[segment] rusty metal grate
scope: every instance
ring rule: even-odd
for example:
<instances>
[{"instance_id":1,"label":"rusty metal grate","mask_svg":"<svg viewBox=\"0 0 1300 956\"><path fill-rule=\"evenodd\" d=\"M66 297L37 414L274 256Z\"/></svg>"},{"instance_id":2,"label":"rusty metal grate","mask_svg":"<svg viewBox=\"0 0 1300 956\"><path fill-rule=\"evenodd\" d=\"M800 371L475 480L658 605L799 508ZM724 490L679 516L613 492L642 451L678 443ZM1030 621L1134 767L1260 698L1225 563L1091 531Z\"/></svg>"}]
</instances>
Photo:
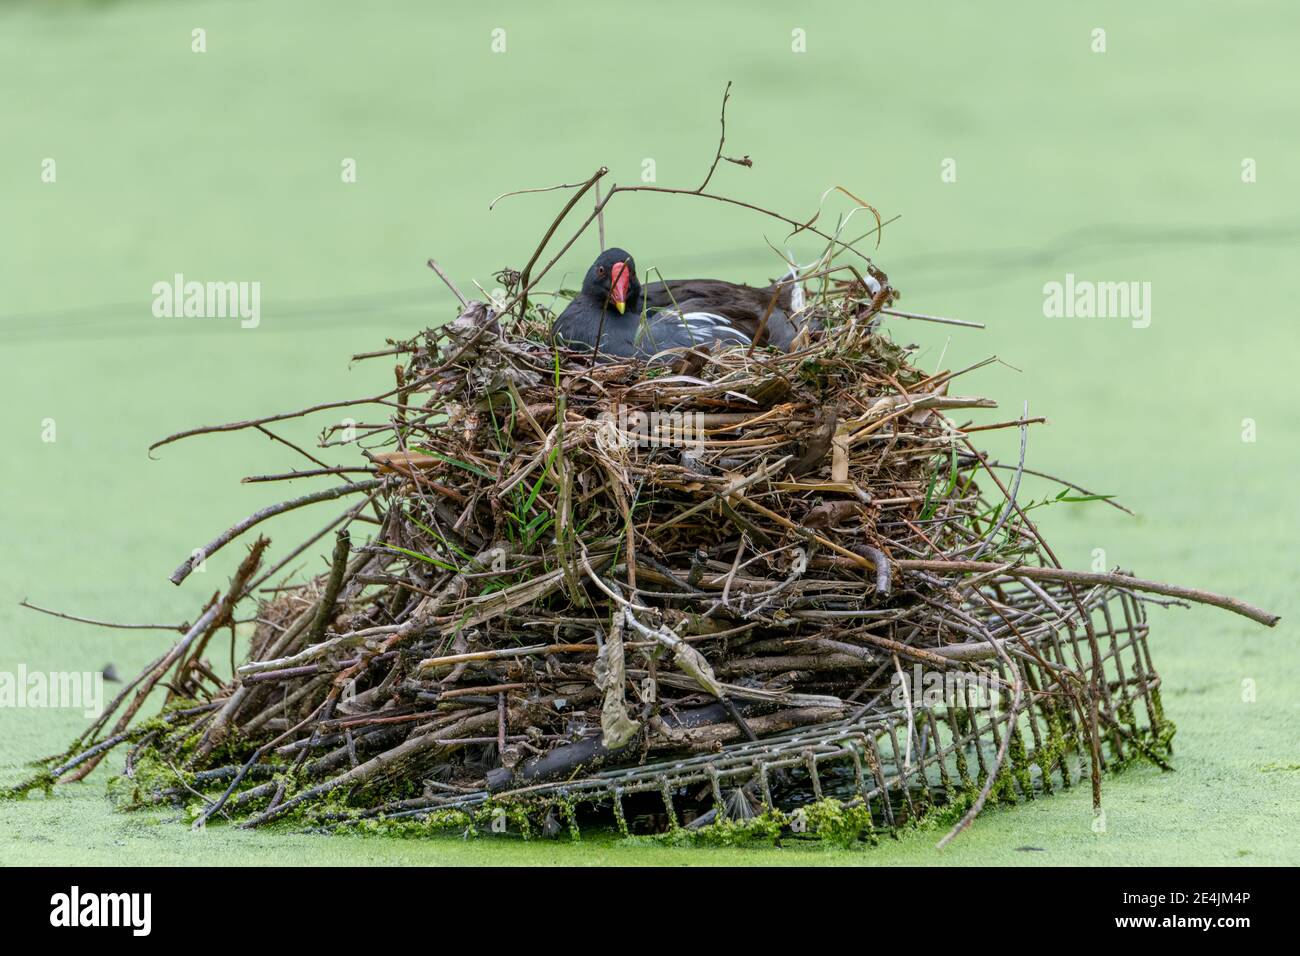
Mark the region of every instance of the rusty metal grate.
<instances>
[{"instance_id":1,"label":"rusty metal grate","mask_svg":"<svg viewBox=\"0 0 1300 956\"><path fill-rule=\"evenodd\" d=\"M1065 593L1037 589L998 594L1002 606L1016 609L1021 620L1037 619L1015 654L1025 680L1025 700L1009 728L1007 708L991 710L976 705L969 685L962 686L964 699L897 709L882 692L854 718L799 729L765 739L731 744L715 752L596 772L577 779L534 785L503 792L450 795L421 808L389 814L387 819L422 819L447 810L471 811L491 805L540 816L559 807L570 820L583 807L628 833L627 801L645 794L659 798L663 827L674 828L690 823L683 805L699 806L701 791L714 812L705 819L728 815L728 793L744 787L761 809L796 814L800 806L832 796L850 807L867 807L872 830L890 832L975 793L985 784L1005 735L1011 733L1007 759L993 787L994 799L1015 804L1076 786L1090 774L1088 722L1095 713L1101 743L1098 756L1103 769L1143 757L1164 766L1171 750L1172 725L1164 718L1159 693L1160 681L1147 644L1148 626L1142 601L1122 589L1096 588L1081 597L1087 618L1066 610ZM991 650L987 664L1002 682L1009 683L1007 667ZM1086 692L1075 696L1066 687L1068 674L1081 675Z\"/></svg>"}]
</instances>

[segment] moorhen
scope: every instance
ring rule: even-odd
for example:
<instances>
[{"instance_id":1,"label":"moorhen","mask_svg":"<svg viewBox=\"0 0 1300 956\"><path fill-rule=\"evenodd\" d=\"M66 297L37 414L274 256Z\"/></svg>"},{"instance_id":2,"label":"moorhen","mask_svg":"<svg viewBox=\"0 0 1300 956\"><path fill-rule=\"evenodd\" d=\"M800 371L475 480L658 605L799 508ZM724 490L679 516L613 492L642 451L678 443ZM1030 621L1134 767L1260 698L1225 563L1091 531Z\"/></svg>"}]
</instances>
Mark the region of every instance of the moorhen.
<instances>
[{"instance_id":1,"label":"moorhen","mask_svg":"<svg viewBox=\"0 0 1300 956\"><path fill-rule=\"evenodd\" d=\"M803 289L792 275L763 289L707 278L640 284L632 257L623 249L611 248L602 253L587 271L581 291L557 319L553 329L557 339L567 345L592 348L609 355L647 359L668 349L713 344L750 345L758 334L759 344L788 349L799 331L791 318L802 304Z\"/></svg>"}]
</instances>

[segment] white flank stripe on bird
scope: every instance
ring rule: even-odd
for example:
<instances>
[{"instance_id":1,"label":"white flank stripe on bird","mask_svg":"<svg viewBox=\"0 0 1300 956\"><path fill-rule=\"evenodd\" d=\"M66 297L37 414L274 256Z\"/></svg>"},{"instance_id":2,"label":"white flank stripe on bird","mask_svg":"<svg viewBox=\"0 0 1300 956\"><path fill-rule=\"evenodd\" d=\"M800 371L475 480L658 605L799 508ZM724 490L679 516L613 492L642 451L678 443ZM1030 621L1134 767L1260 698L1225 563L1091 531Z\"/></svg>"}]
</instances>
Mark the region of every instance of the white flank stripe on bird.
<instances>
[{"instance_id":1,"label":"white flank stripe on bird","mask_svg":"<svg viewBox=\"0 0 1300 956\"><path fill-rule=\"evenodd\" d=\"M742 331L733 326L725 317L714 313L702 312L680 313L682 319L691 331L706 334L730 333L747 344L752 340Z\"/></svg>"}]
</instances>

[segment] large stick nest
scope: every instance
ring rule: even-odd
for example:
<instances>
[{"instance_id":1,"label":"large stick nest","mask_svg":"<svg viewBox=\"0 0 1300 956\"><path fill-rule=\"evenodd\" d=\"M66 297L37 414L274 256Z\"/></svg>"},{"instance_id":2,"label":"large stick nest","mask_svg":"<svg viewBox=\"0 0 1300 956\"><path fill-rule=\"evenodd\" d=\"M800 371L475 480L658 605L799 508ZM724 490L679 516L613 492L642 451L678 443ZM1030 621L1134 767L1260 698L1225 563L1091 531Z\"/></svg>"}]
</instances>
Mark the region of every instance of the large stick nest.
<instances>
[{"instance_id":1,"label":"large stick nest","mask_svg":"<svg viewBox=\"0 0 1300 956\"><path fill-rule=\"evenodd\" d=\"M829 243L801 320L807 329L788 354L757 347L682 351L652 365L557 349L548 339L549 312L528 301L534 267L562 219L606 171L600 170L575 193L521 273L501 273L511 301L499 309L468 301L453 322L370 355L401 356L395 388L373 397L168 437L266 426L312 412L364 405L375 420L326 429L321 446L355 443L366 460L261 480L369 472L368 476L262 509L214 539L172 573L179 585L198 563L270 517L303 506L347 497L349 509L269 569L261 567L268 541L257 538L229 584L174 646L142 672L74 744L13 793L85 776L112 748L129 743L124 788L135 802L189 801L200 823L218 815L256 825L287 816L330 821L427 811L655 760L712 753L725 746L897 711L892 679L911 666L987 677L1008 695L1007 729L1036 701L1055 700L1089 736L1094 795L1099 792L1098 720L1123 723L1097 702L1108 693L1090 620L1103 591L1139 592L1214 604L1271 625L1277 617L1234 599L1121 574L1062 570L1019 500L1026 419L981 426L1020 429L1021 462L996 464L975 448L960 412L995 404L954 390L960 372L924 373L878 326L897 294L871 262L828 268L841 241L806 222L766 213ZM206 658L209 642L260 597L247 659L226 680ZM307 581L274 586L279 573L335 531L329 571ZM1088 628L1093 661L1044 660L1041 650L1061 629ZM1014 735L994 730L981 790L964 823L990 793ZM698 190L616 186L578 232L618 193L650 190L735 202L704 192L723 152ZM162 715L136 719L158 686L167 688ZM1064 481L1054 500L1098 498Z\"/></svg>"}]
</instances>

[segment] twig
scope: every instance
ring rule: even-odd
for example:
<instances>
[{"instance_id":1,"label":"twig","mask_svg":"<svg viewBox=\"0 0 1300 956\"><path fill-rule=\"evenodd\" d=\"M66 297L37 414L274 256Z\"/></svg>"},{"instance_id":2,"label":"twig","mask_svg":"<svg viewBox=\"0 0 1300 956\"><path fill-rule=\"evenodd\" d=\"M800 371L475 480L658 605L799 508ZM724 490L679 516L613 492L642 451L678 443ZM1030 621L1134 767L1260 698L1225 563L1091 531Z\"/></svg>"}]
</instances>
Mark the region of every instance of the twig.
<instances>
[{"instance_id":1,"label":"twig","mask_svg":"<svg viewBox=\"0 0 1300 956\"><path fill-rule=\"evenodd\" d=\"M325 469L330 467L324 462L309 453L295 444L272 432L261 424L253 426L269 438L286 446L302 455L320 468Z\"/></svg>"},{"instance_id":2,"label":"twig","mask_svg":"<svg viewBox=\"0 0 1300 956\"><path fill-rule=\"evenodd\" d=\"M715 156L702 183L694 192L698 194L702 193L707 187L721 158L726 134L725 118L727 101L728 101L732 82L728 81L723 95L720 113L720 136ZM752 163L737 161L741 165L752 165Z\"/></svg>"},{"instance_id":3,"label":"twig","mask_svg":"<svg viewBox=\"0 0 1300 956\"><path fill-rule=\"evenodd\" d=\"M241 479L241 483L259 483L283 481L312 477L319 477L329 475L342 475L358 473L375 475L376 470L372 468L352 467L330 467L324 468L275 474L247 476Z\"/></svg>"},{"instance_id":4,"label":"twig","mask_svg":"<svg viewBox=\"0 0 1300 956\"><path fill-rule=\"evenodd\" d=\"M587 191L596 185L599 179L608 173L608 169L602 166L587 180L569 200L561 210L545 233L520 274L518 300L520 317L526 313L527 305L527 296L530 286L531 271L549 241L568 214ZM598 216L606 203L600 203L592 216ZM503 311L509 311L508 305Z\"/></svg>"},{"instance_id":5,"label":"twig","mask_svg":"<svg viewBox=\"0 0 1300 956\"><path fill-rule=\"evenodd\" d=\"M333 615L335 603L342 585L350 552L350 537L348 531L344 529L337 532L330 573L326 586L321 598L306 641L309 645L318 643L322 638Z\"/></svg>"},{"instance_id":6,"label":"twig","mask_svg":"<svg viewBox=\"0 0 1300 956\"><path fill-rule=\"evenodd\" d=\"M1233 612L1269 627L1273 627L1281 620L1280 616L1235 598L1193 588L1141 579L1116 572L1088 572L1052 567L1017 565L1007 573L1040 581L1049 581L1085 585L1097 585L1158 594L1191 602L1209 605ZM903 559L895 562L895 568L901 571L923 571L945 573L979 573L1000 567L996 562L957 560Z\"/></svg>"},{"instance_id":7,"label":"twig","mask_svg":"<svg viewBox=\"0 0 1300 956\"><path fill-rule=\"evenodd\" d=\"M202 426L175 433L150 445L148 451L151 452L163 446L190 437L205 434L234 431L305 416L321 411L358 405L380 403L384 400L416 385L421 385L431 379L432 374L416 383L411 383L368 398L327 402L296 411L276 414L254 419L211 426Z\"/></svg>"},{"instance_id":8,"label":"twig","mask_svg":"<svg viewBox=\"0 0 1300 956\"><path fill-rule=\"evenodd\" d=\"M70 621L108 628L136 630L156 630L175 631L183 634L190 626L186 623L175 625L145 624L129 624L117 623L82 617L52 610L32 604L27 599L23 599L18 606Z\"/></svg>"},{"instance_id":9,"label":"twig","mask_svg":"<svg viewBox=\"0 0 1300 956\"><path fill-rule=\"evenodd\" d=\"M257 524L271 517L311 504L335 499L344 495L368 491L384 485L385 479L377 478L366 481L339 486L266 507L240 521L185 560L171 575L169 579L174 584L179 585L188 577L197 563L204 561L227 544Z\"/></svg>"},{"instance_id":10,"label":"twig","mask_svg":"<svg viewBox=\"0 0 1300 956\"><path fill-rule=\"evenodd\" d=\"M463 308L468 306L469 302L461 292L453 281L433 258L427 259L427 266L434 271L453 293Z\"/></svg>"},{"instance_id":11,"label":"twig","mask_svg":"<svg viewBox=\"0 0 1300 956\"><path fill-rule=\"evenodd\" d=\"M983 323L915 313L905 312L888 308L882 308L878 310L883 314L913 320L917 320L950 325L980 329L987 328Z\"/></svg>"}]
</instances>

